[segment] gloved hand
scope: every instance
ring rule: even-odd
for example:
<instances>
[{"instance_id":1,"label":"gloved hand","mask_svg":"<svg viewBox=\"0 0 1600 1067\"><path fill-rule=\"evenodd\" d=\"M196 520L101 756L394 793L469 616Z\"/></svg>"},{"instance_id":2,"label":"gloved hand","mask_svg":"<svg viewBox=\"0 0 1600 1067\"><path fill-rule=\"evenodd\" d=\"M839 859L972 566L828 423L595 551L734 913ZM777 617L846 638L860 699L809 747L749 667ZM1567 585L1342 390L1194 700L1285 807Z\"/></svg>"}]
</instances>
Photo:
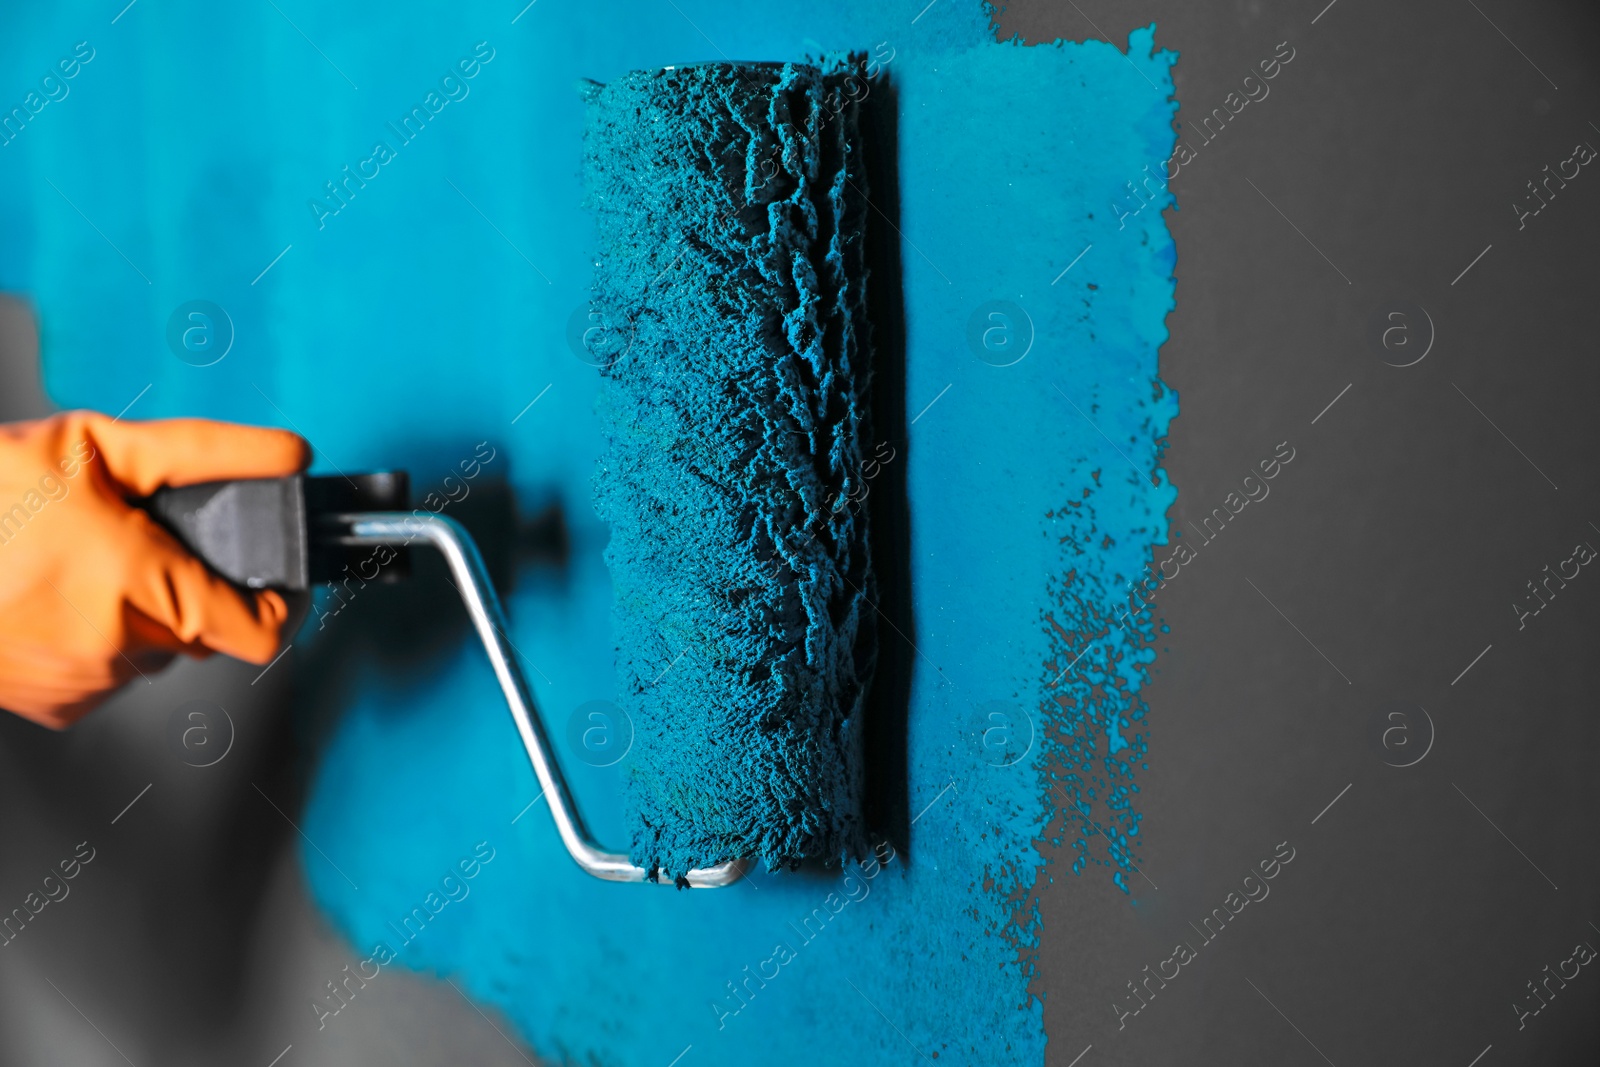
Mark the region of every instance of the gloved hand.
<instances>
[{"instance_id":1,"label":"gloved hand","mask_svg":"<svg viewBox=\"0 0 1600 1067\"><path fill-rule=\"evenodd\" d=\"M149 516L126 502L161 488L222 479L284 476L304 469L309 459L306 442L290 432L195 419L124 423L93 412L68 412L44 420L0 425L0 707L59 730L80 718L131 677L154 674L180 652L199 658L218 651L256 664L267 664L277 652L290 611L283 597L274 591L242 592L210 571Z\"/></svg>"}]
</instances>

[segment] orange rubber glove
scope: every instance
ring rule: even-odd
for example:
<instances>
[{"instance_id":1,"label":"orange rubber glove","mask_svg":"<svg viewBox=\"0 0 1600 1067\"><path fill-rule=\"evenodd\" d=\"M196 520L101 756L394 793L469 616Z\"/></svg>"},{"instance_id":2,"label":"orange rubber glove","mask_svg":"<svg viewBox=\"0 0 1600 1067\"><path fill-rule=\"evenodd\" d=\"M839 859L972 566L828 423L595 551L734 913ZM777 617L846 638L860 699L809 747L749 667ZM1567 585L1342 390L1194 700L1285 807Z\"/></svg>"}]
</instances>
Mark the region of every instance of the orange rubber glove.
<instances>
[{"instance_id":1,"label":"orange rubber glove","mask_svg":"<svg viewBox=\"0 0 1600 1067\"><path fill-rule=\"evenodd\" d=\"M310 457L304 441L290 432L195 419L124 423L93 412L68 412L44 420L0 425L0 707L57 730L72 724L130 678L159 671L179 652L199 658L216 651L262 665L276 655L290 611L283 597L274 591L243 592L209 570L151 518L126 502L161 488L223 479L284 476L304 469Z\"/></svg>"}]
</instances>

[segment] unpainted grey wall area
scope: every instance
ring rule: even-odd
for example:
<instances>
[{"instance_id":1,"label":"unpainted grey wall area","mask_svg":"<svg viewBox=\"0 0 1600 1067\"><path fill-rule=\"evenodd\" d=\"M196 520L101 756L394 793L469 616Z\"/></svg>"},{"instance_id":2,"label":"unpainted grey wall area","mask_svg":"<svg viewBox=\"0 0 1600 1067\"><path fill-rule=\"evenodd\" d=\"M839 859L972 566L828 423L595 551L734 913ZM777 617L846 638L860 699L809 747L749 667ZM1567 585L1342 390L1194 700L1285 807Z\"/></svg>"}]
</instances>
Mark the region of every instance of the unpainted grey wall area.
<instances>
[{"instance_id":1,"label":"unpainted grey wall area","mask_svg":"<svg viewBox=\"0 0 1600 1067\"><path fill-rule=\"evenodd\" d=\"M38 334L33 312L26 299L0 294L0 422L38 417L49 414L53 409L44 393L41 379L38 350Z\"/></svg>"},{"instance_id":2,"label":"unpainted grey wall area","mask_svg":"<svg viewBox=\"0 0 1600 1067\"><path fill-rule=\"evenodd\" d=\"M1030 41L1126 34L1155 20L1158 44L1176 50L1180 135L1195 154L1172 181L1178 281L1161 374L1182 398L1164 463L1180 494L1170 520L1197 552L1153 598L1168 625L1149 691L1150 770L1139 775L1144 826L1130 898L1098 874L1077 878L1058 866L1044 888L1040 980L1051 1065L1306 1064L1566 1065L1600 1062L1600 966L1577 963L1578 943L1600 948L1596 686L1600 569L1586 566L1525 620L1512 605L1539 606L1528 590L1586 542L1600 549L1594 316L1600 170L1567 164L1540 209L1527 184L1563 167L1581 141L1600 149L1594 6L1478 0L1063 4L1013 0L1001 22ZM1281 441L1296 451L1263 500L1247 505L1212 542L1196 528ZM1285 42L1294 54L1259 100L1241 105L1246 77ZM1284 842L1295 857L1269 882L1243 879ZM1194 126L1221 107L1220 134L1196 134Z\"/></svg>"}]
</instances>

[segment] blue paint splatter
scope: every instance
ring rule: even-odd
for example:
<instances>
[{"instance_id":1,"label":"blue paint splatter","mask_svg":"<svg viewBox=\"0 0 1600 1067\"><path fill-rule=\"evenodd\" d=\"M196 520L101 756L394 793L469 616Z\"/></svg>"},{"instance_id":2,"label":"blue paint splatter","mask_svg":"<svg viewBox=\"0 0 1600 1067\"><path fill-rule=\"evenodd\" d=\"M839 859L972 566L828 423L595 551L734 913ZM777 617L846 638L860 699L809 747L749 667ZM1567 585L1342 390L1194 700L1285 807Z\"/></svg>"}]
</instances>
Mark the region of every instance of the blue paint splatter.
<instances>
[{"instance_id":1,"label":"blue paint splatter","mask_svg":"<svg viewBox=\"0 0 1600 1067\"><path fill-rule=\"evenodd\" d=\"M1121 228L1112 202L1171 150L1170 57L1141 29L1125 55L1105 43L997 44L975 4L934 4L912 25L905 12L755 0L727 24L709 4L636 2L520 8L281 5L320 53L270 6L173 1L133 6L113 27L100 4L24 5L0 15L0 70L43 71L86 39L97 55L0 155L0 286L33 294L41 313L47 386L60 403L117 411L151 384L130 417L193 414L296 426L316 444L322 469L408 466L425 487L492 438L525 514L556 502L566 512L573 557L566 572L520 572L508 606L541 703L557 727L584 702L616 698L604 527L590 511L590 481L602 444L593 409L598 377L564 343L569 315L586 303L596 236L577 182L583 110L572 84L695 59L790 58L855 47L885 56L899 95L902 258L906 309L911 594L910 853L844 877L778 874L712 893L600 884L574 869L550 826L537 792L481 652L464 641L404 665L356 657L342 666L350 700L320 758L303 827L361 888L358 893L314 850L302 855L311 891L362 956L479 840L497 849L472 891L399 952L403 965L450 975L555 1061L661 1065L693 1043L693 1063L808 1062L825 1034L829 1059L848 1067L921 1052L964 1062L1040 1064L1045 1038L1025 956L1040 934L1028 897L1044 866L1034 842L1052 834L1125 867L1138 830L1133 779L1148 745L1139 691L1149 659L1147 622L1116 630L1114 604L1160 542L1172 490L1153 467L1175 402L1158 382L1156 356L1172 295L1170 238L1157 212L1141 212ZM232 353L209 369L176 360L163 339L171 310L196 297L224 306L237 330ZM1024 310L1032 342L1021 362L996 367L967 344L973 312L997 300ZM576 791L602 841L622 842L621 770L570 762ZM1034 716L1038 743L1019 759L995 759L984 738L995 702ZM417 106L427 115L410 141L392 131ZM392 147L376 178L368 176L376 142ZM481 41L494 57L465 75ZM309 989L305 1041L317 1040Z\"/></svg>"}]
</instances>

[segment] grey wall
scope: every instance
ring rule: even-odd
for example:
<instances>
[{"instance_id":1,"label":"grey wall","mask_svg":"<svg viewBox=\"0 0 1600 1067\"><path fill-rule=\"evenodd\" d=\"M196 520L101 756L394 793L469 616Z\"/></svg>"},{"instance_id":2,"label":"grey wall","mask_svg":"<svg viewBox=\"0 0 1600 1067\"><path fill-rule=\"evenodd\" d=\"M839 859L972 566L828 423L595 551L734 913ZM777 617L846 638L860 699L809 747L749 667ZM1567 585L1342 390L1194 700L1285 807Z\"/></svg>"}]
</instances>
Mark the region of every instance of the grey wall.
<instances>
[{"instance_id":1,"label":"grey wall","mask_svg":"<svg viewBox=\"0 0 1600 1067\"><path fill-rule=\"evenodd\" d=\"M1180 493L1173 524L1187 531L1283 440L1297 451L1264 500L1250 505L1154 598L1170 628L1150 690L1151 753L1143 785L1143 872L1128 899L1103 879L1058 870L1041 892L1045 934L1039 976L1052 1065L1198 1063L1471 1064L1590 1064L1600 1058L1600 966L1589 965L1521 1028L1513 1002L1584 940L1597 948L1595 639L1600 618L1600 567L1589 566L1521 629L1511 603L1583 539L1599 548L1593 316L1600 168L1586 167L1521 229L1511 203L1582 140L1600 148L1593 5L1466 0L1251 3L1014 3L1002 21L1029 40L1110 35L1156 20L1158 43L1182 53L1175 71L1183 133L1198 155L1176 178L1177 305L1160 365L1182 399L1165 464ZM1369 317L1402 301L1423 307L1437 338L1420 364L1368 344ZM1285 40L1296 58L1203 148L1189 129ZM1282 841L1296 856L1208 945L1194 929ZM1126 983L1158 970L1185 938L1196 954L1139 1012ZM1428 328L1412 314L1416 355Z\"/></svg>"}]
</instances>

